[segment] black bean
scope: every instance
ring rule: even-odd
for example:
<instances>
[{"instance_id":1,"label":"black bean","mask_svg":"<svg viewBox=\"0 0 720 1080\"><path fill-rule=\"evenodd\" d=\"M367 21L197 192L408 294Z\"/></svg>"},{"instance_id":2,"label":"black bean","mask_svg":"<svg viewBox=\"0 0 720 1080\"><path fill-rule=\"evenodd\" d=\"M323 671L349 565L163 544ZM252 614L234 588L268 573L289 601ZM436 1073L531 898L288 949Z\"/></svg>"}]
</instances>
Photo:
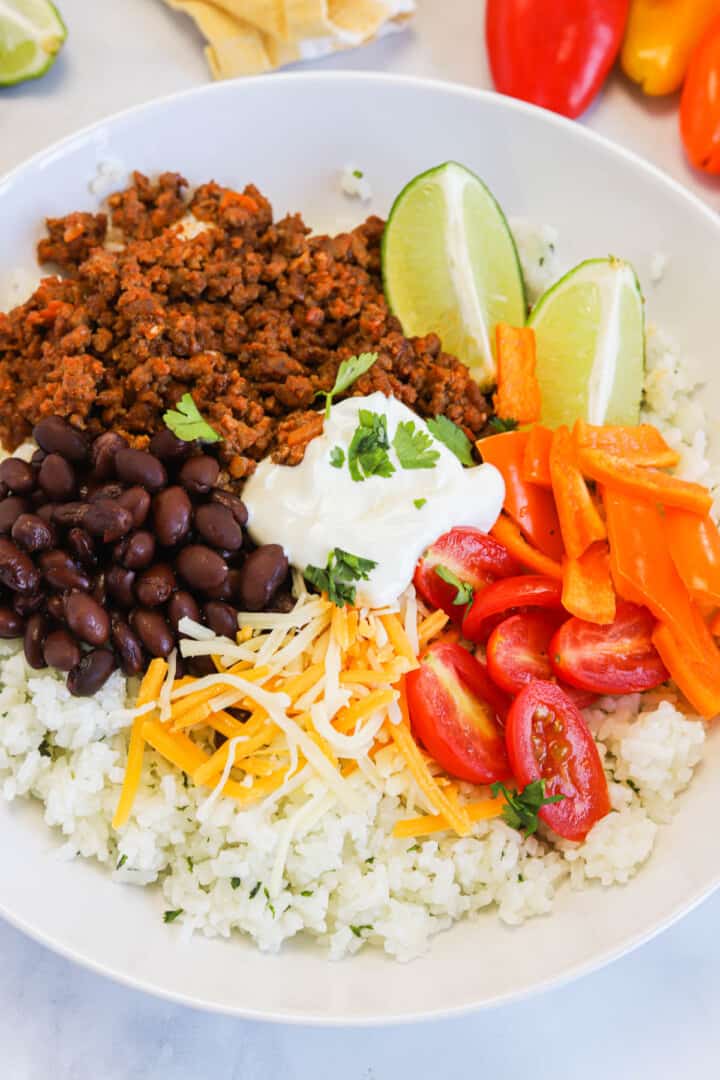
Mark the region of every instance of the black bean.
<instances>
[{"instance_id":1,"label":"black bean","mask_svg":"<svg viewBox=\"0 0 720 1080\"><path fill-rule=\"evenodd\" d=\"M119 500L126 490L122 483L114 481L103 483L96 483L91 481L87 486L86 495L87 501L92 503L107 499L114 500Z\"/></svg>"},{"instance_id":2,"label":"black bean","mask_svg":"<svg viewBox=\"0 0 720 1080\"><path fill-rule=\"evenodd\" d=\"M33 669L41 669L46 666L43 654L43 646L47 631L47 620L42 614L33 614L27 621L24 634L24 651L27 662Z\"/></svg>"},{"instance_id":3,"label":"black bean","mask_svg":"<svg viewBox=\"0 0 720 1080\"><path fill-rule=\"evenodd\" d=\"M111 632L113 644L119 656L121 669L125 675L130 676L138 675L144 667L144 656L141 643L137 636L131 629L127 622L114 613L111 620Z\"/></svg>"},{"instance_id":4,"label":"black bean","mask_svg":"<svg viewBox=\"0 0 720 1080\"><path fill-rule=\"evenodd\" d=\"M122 449L116 454L115 465L117 474L126 484L140 485L152 492L158 491L167 484L167 473L162 463L156 456L145 451L133 449Z\"/></svg>"},{"instance_id":5,"label":"black bean","mask_svg":"<svg viewBox=\"0 0 720 1080\"><path fill-rule=\"evenodd\" d=\"M117 500L120 506L129 510L132 516L134 528L140 528L144 523L150 510L151 498L149 492L140 486L134 486L127 489Z\"/></svg>"},{"instance_id":6,"label":"black bean","mask_svg":"<svg viewBox=\"0 0 720 1080\"><path fill-rule=\"evenodd\" d=\"M28 552L35 552L51 548L55 542L55 530L39 516L34 514L21 514L16 520L11 531L12 539Z\"/></svg>"},{"instance_id":7,"label":"black bean","mask_svg":"<svg viewBox=\"0 0 720 1080\"><path fill-rule=\"evenodd\" d=\"M94 476L98 479L107 479L115 475L115 458L118 451L128 447L127 441L119 432L107 431L96 437L91 446L91 460Z\"/></svg>"},{"instance_id":8,"label":"black bean","mask_svg":"<svg viewBox=\"0 0 720 1080\"><path fill-rule=\"evenodd\" d=\"M97 558L95 550L95 543L92 537L85 529L76 526L70 529L67 536L67 545L73 558L87 568L92 569L97 563Z\"/></svg>"},{"instance_id":9,"label":"black bean","mask_svg":"<svg viewBox=\"0 0 720 1080\"><path fill-rule=\"evenodd\" d=\"M107 596L106 575L105 571L101 571L95 575L92 584L91 595L95 601L103 607L106 607Z\"/></svg>"},{"instance_id":10,"label":"black bean","mask_svg":"<svg viewBox=\"0 0 720 1080\"><path fill-rule=\"evenodd\" d=\"M180 469L178 476L179 483L187 490L194 494L207 494L217 481L220 469L216 459L207 455L198 455L187 460Z\"/></svg>"},{"instance_id":11,"label":"black bean","mask_svg":"<svg viewBox=\"0 0 720 1080\"><path fill-rule=\"evenodd\" d=\"M211 549L203 545L195 544L181 550L177 557L176 564L177 570L192 589L203 591L220 587L226 579L228 571L227 565L221 557Z\"/></svg>"},{"instance_id":12,"label":"black bean","mask_svg":"<svg viewBox=\"0 0 720 1080\"><path fill-rule=\"evenodd\" d=\"M285 590L279 590L273 598L272 602L268 605L266 610L279 613L288 613L293 610L296 602L291 593Z\"/></svg>"},{"instance_id":13,"label":"black bean","mask_svg":"<svg viewBox=\"0 0 720 1080\"><path fill-rule=\"evenodd\" d=\"M78 589L87 591L90 587L90 581L87 575L66 552L59 549L54 549L43 553L39 557L39 565L44 578L51 587L60 590Z\"/></svg>"},{"instance_id":14,"label":"black bean","mask_svg":"<svg viewBox=\"0 0 720 1080\"><path fill-rule=\"evenodd\" d=\"M9 533L15 521L22 513L26 512L30 509L30 505L26 499L18 496L10 496L0 501L0 534Z\"/></svg>"},{"instance_id":15,"label":"black bean","mask_svg":"<svg viewBox=\"0 0 720 1080\"><path fill-rule=\"evenodd\" d=\"M207 599L228 601L234 604L241 604L241 574L239 570L232 568L228 571L227 576L219 587L204 590Z\"/></svg>"},{"instance_id":16,"label":"black bean","mask_svg":"<svg viewBox=\"0 0 720 1080\"><path fill-rule=\"evenodd\" d=\"M186 458L196 446L195 442L181 440L167 427L153 434L149 444L149 451L162 461L173 462Z\"/></svg>"},{"instance_id":17,"label":"black bean","mask_svg":"<svg viewBox=\"0 0 720 1080\"><path fill-rule=\"evenodd\" d=\"M259 611L264 609L270 602L287 575L288 569L288 561L282 546L275 544L267 544L259 547L248 555L240 571L241 577L240 587L243 607L250 611Z\"/></svg>"},{"instance_id":18,"label":"black bean","mask_svg":"<svg viewBox=\"0 0 720 1080\"><path fill-rule=\"evenodd\" d=\"M41 420L33 429L33 437L43 451L49 454L59 454L69 461L78 463L85 461L87 454L87 442L84 435L62 418L58 416L51 416Z\"/></svg>"},{"instance_id":19,"label":"black bean","mask_svg":"<svg viewBox=\"0 0 720 1080\"><path fill-rule=\"evenodd\" d=\"M229 509L219 504L210 503L199 507L195 514L195 525L198 532L208 543L215 547L225 549L229 555L241 548L243 541L242 529Z\"/></svg>"},{"instance_id":20,"label":"black bean","mask_svg":"<svg viewBox=\"0 0 720 1080\"><path fill-rule=\"evenodd\" d=\"M211 502L216 503L223 506L231 512L240 526L245 526L248 519L248 511L243 502L238 496L233 493L220 488L214 488L211 492Z\"/></svg>"},{"instance_id":21,"label":"black bean","mask_svg":"<svg viewBox=\"0 0 720 1080\"><path fill-rule=\"evenodd\" d=\"M56 504L45 502L44 504L38 507L36 511L38 516L48 523L52 521L54 513L56 509Z\"/></svg>"},{"instance_id":22,"label":"black bean","mask_svg":"<svg viewBox=\"0 0 720 1080\"><path fill-rule=\"evenodd\" d=\"M212 674L217 674L217 670L210 656L198 656L187 658L186 662L189 673L198 678Z\"/></svg>"},{"instance_id":23,"label":"black bean","mask_svg":"<svg viewBox=\"0 0 720 1080\"><path fill-rule=\"evenodd\" d=\"M139 601L142 606L150 608L162 605L169 599L173 591L177 586L175 575L169 565L161 563L156 563L143 571L138 577L135 589Z\"/></svg>"},{"instance_id":24,"label":"black bean","mask_svg":"<svg viewBox=\"0 0 720 1080\"><path fill-rule=\"evenodd\" d=\"M69 673L67 679L67 685L70 692L73 696L92 696L103 686L117 666L117 662L113 653L106 649L94 649L84 654L81 660Z\"/></svg>"},{"instance_id":25,"label":"black bean","mask_svg":"<svg viewBox=\"0 0 720 1080\"><path fill-rule=\"evenodd\" d=\"M114 553L116 560L129 569L138 570L149 566L155 556L155 538L152 533L146 530L139 530L132 533L122 541Z\"/></svg>"},{"instance_id":26,"label":"black bean","mask_svg":"<svg viewBox=\"0 0 720 1080\"><path fill-rule=\"evenodd\" d=\"M110 567L106 574L106 586L108 594L121 608L132 608L136 602L134 591L134 586L136 575L134 571L116 565Z\"/></svg>"},{"instance_id":27,"label":"black bean","mask_svg":"<svg viewBox=\"0 0 720 1080\"><path fill-rule=\"evenodd\" d=\"M56 621L62 623L65 621L65 604L64 595L57 593L49 595L46 599L46 609L49 616Z\"/></svg>"},{"instance_id":28,"label":"black bean","mask_svg":"<svg viewBox=\"0 0 720 1080\"><path fill-rule=\"evenodd\" d=\"M45 451L40 448L36 448L33 453L30 460L30 464L34 466L39 466L47 455Z\"/></svg>"},{"instance_id":29,"label":"black bean","mask_svg":"<svg viewBox=\"0 0 720 1080\"><path fill-rule=\"evenodd\" d=\"M22 635L24 630L24 619L16 612L11 608L2 606L0 609L0 638L5 639L12 638L16 638Z\"/></svg>"},{"instance_id":30,"label":"black bean","mask_svg":"<svg viewBox=\"0 0 720 1080\"><path fill-rule=\"evenodd\" d=\"M99 646L105 644L108 639L110 631L110 620L108 614L94 598L86 593L80 592L72 592L66 597L65 604L66 621L71 631L81 640L93 646Z\"/></svg>"},{"instance_id":31,"label":"black bean","mask_svg":"<svg viewBox=\"0 0 720 1080\"><path fill-rule=\"evenodd\" d=\"M64 527L69 527L81 525L89 508L88 504L80 501L73 501L62 504L55 505L52 514L52 520L57 524Z\"/></svg>"},{"instance_id":32,"label":"black bean","mask_svg":"<svg viewBox=\"0 0 720 1080\"><path fill-rule=\"evenodd\" d=\"M234 641L238 630L238 613L236 609L221 601L210 601L205 604L203 609L206 621L208 625L216 635L228 637Z\"/></svg>"},{"instance_id":33,"label":"black bean","mask_svg":"<svg viewBox=\"0 0 720 1080\"><path fill-rule=\"evenodd\" d=\"M21 495L30 493L35 486L35 478L32 466L27 462L19 458L9 457L0 462L0 482L6 485L8 489L16 494Z\"/></svg>"},{"instance_id":34,"label":"black bean","mask_svg":"<svg viewBox=\"0 0 720 1080\"><path fill-rule=\"evenodd\" d=\"M82 652L77 642L67 630L59 629L50 633L45 640L43 650L44 660L47 665L62 671L68 672L81 662Z\"/></svg>"},{"instance_id":35,"label":"black bean","mask_svg":"<svg viewBox=\"0 0 720 1080\"><path fill-rule=\"evenodd\" d=\"M37 591L40 579L39 573L28 555L23 552L11 541L4 537L0 537L0 583L15 592L26 593L33 593Z\"/></svg>"},{"instance_id":36,"label":"black bean","mask_svg":"<svg viewBox=\"0 0 720 1080\"><path fill-rule=\"evenodd\" d=\"M174 546L183 540L189 531L192 517L192 506L187 493L180 486L172 486L157 494L153 500L153 519L155 534L159 543L163 546L170 547Z\"/></svg>"},{"instance_id":37,"label":"black bean","mask_svg":"<svg viewBox=\"0 0 720 1080\"><path fill-rule=\"evenodd\" d=\"M71 464L58 454L49 453L41 465L38 476L39 485L50 499L61 501L70 499L75 490L76 482L75 472Z\"/></svg>"},{"instance_id":38,"label":"black bean","mask_svg":"<svg viewBox=\"0 0 720 1080\"><path fill-rule=\"evenodd\" d=\"M131 613L130 620L131 625L140 638L147 651L154 657L167 657L174 647L174 636L167 622L159 612L146 609L138 608Z\"/></svg>"},{"instance_id":39,"label":"black bean","mask_svg":"<svg viewBox=\"0 0 720 1080\"><path fill-rule=\"evenodd\" d=\"M83 525L92 535L101 536L104 542L109 543L119 539L131 530L133 523L132 513L114 501L105 499L90 504L83 520Z\"/></svg>"},{"instance_id":40,"label":"black bean","mask_svg":"<svg viewBox=\"0 0 720 1080\"><path fill-rule=\"evenodd\" d=\"M46 596L41 592L27 594L21 593L15 593L12 599L12 605L15 612L23 618L40 611L46 606Z\"/></svg>"},{"instance_id":41,"label":"black bean","mask_svg":"<svg viewBox=\"0 0 720 1080\"><path fill-rule=\"evenodd\" d=\"M167 613L170 624L175 633L179 633L179 624L181 619L185 617L189 618L196 622L200 622L200 610L195 598L188 592L183 590L179 590L174 592L170 598L168 605Z\"/></svg>"}]
</instances>

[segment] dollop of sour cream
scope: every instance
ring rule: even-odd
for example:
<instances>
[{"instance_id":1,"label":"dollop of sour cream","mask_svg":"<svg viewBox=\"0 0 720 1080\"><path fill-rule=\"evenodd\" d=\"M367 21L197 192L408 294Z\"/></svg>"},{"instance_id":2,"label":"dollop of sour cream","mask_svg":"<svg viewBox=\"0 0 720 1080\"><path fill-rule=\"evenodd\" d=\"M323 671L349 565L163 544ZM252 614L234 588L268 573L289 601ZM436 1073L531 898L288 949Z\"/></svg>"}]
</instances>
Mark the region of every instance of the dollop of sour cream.
<instances>
[{"instance_id":1,"label":"dollop of sour cream","mask_svg":"<svg viewBox=\"0 0 720 1080\"><path fill-rule=\"evenodd\" d=\"M368 396L350 398L332 407L322 435L310 442L301 465L283 466L264 459L246 484L242 495L249 514L248 529L255 543L282 543L290 563L303 571L307 565L325 568L329 553L336 547L377 563L366 581L357 582L356 603L376 608L394 603L411 581L418 558L439 536L456 526L474 526L488 532L500 515L505 493L501 473L491 464L465 468L453 452L433 436L421 418L396 399L377 392ZM360 409L386 416L390 459L396 471L389 477L374 475L354 481L348 466L348 450L360 422ZM392 445L399 424L411 422L431 439L437 459L431 468L403 468ZM330 462L339 458L338 446L343 453L343 464L338 468Z\"/></svg>"}]
</instances>

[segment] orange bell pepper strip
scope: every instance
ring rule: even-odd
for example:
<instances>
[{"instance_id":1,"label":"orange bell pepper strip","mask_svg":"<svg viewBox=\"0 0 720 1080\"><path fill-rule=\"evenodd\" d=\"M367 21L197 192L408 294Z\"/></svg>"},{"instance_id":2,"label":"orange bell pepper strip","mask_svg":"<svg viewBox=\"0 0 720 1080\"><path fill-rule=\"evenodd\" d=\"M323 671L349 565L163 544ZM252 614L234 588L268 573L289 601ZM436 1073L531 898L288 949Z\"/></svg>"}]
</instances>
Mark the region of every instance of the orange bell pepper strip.
<instances>
[{"instance_id":1,"label":"orange bell pepper strip","mask_svg":"<svg viewBox=\"0 0 720 1080\"><path fill-rule=\"evenodd\" d=\"M490 535L503 544L512 555L524 566L537 572L559 580L563 580L563 570L562 565L533 547L525 540L516 524L506 514L501 514L493 527L490 531Z\"/></svg>"},{"instance_id":2,"label":"orange bell pepper strip","mask_svg":"<svg viewBox=\"0 0 720 1080\"><path fill-rule=\"evenodd\" d=\"M703 518L685 511L667 508L664 519L671 557L686 587L694 597L720 605L720 532L710 516Z\"/></svg>"},{"instance_id":3,"label":"orange bell pepper strip","mask_svg":"<svg viewBox=\"0 0 720 1080\"><path fill-rule=\"evenodd\" d=\"M694 50L717 11L717 0L632 0L621 55L621 65L626 75L640 86L645 94L653 96L670 94L679 89L683 83Z\"/></svg>"},{"instance_id":4,"label":"orange bell pepper strip","mask_svg":"<svg viewBox=\"0 0 720 1080\"><path fill-rule=\"evenodd\" d=\"M720 611L717 611L710 621L710 630L713 636L720 637Z\"/></svg>"},{"instance_id":5,"label":"orange bell pepper strip","mask_svg":"<svg viewBox=\"0 0 720 1080\"><path fill-rule=\"evenodd\" d=\"M621 426L610 425L596 426L579 419L575 424L573 431L573 438L577 448L587 448L601 450L639 466L653 466L659 468L671 468L676 466L680 459L679 454L670 448L658 430L651 425Z\"/></svg>"},{"instance_id":6,"label":"orange bell pepper strip","mask_svg":"<svg viewBox=\"0 0 720 1080\"><path fill-rule=\"evenodd\" d=\"M699 484L681 480L659 471L630 464L604 451L580 447L578 451L579 465L584 475L634 499L686 510L704 517L709 513L713 499L708 489Z\"/></svg>"},{"instance_id":7,"label":"orange bell pepper strip","mask_svg":"<svg viewBox=\"0 0 720 1080\"><path fill-rule=\"evenodd\" d=\"M611 572L616 591L622 598L648 607L658 620L668 625L677 640L687 642L686 647L702 659L706 657L707 649L698 632L697 614L687 589L680 577L671 558L664 518L655 506L606 487L603 493L609 539Z\"/></svg>"},{"instance_id":8,"label":"orange bell pepper strip","mask_svg":"<svg viewBox=\"0 0 720 1080\"><path fill-rule=\"evenodd\" d=\"M616 598L611 576L608 544L604 542L592 544L579 559L566 559L564 566L562 601L563 607L572 615L589 622L605 625L612 623L616 613Z\"/></svg>"},{"instance_id":9,"label":"orange bell pepper strip","mask_svg":"<svg viewBox=\"0 0 720 1080\"><path fill-rule=\"evenodd\" d=\"M535 424L527 431L527 441L523 461L523 478L527 481L548 489L552 486L550 470L550 450L552 442L553 432L549 429L540 424Z\"/></svg>"},{"instance_id":10,"label":"orange bell pepper strip","mask_svg":"<svg viewBox=\"0 0 720 1080\"><path fill-rule=\"evenodd\" d=\"M669 626L659 623L652 635L653 643L672 678L693 708L703 717L712 718L720 714L720 651L715 648L716 658L709 655L707 659L702 660L691 654L683 640L677 638Z\"/></svg>"},{"instance_id":11,"label":"orange bell pepper strip","mask_svg":"<svg viewBox=\"0 0 720 1080\"><path fill-rule=\"evenodd\" d=\"M479 440L476 445L484 461L494 464L503 476L506 490L504 509L519 526L532 546L558 563L564 553L559 521L552 493L531 483L526 482L523 476L523 461L528 438L527 432L513 431L492 436Z\"/></svg>"},{"instance_id":12,"label":"orange bell pepper strip","mask_svg":"<svg viewBox=\"0 0 720 1080\"><path fill-rule=\"evenodd\" d=\"M605 525L594 503L586 482L578 467L572 437L567 427L562 426L554 432L550 454L550 467L552 490L559 519L564 546L570 559L579 559L592 543L605 539L607 534Z\"/></svg>"},{"instance_id":13,"label":"orange bell pepper strip","mask_svg":"<svg viewBox=\"0 0 720 1080\"><path fill-rule=\"evenodd\" d=\"M502 322L496 325L497 392L494 397L494 407L498 416L505 419L513 419L520 424L533 423L541 418L541 391L535 374L536 360L535 331L529 327L518 328Z\"/></svg>"}]
</instances>

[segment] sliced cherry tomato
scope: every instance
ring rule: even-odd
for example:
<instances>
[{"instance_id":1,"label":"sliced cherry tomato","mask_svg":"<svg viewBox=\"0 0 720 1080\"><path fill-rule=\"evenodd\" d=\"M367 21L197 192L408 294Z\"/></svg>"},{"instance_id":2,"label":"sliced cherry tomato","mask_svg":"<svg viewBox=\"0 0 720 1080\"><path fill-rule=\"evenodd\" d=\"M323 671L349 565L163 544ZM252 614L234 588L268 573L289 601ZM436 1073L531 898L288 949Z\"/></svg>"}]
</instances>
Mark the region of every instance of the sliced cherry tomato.
<instances>
[{"instance_id":1,"label":"sliced cherry tomato","mask_svg":"<svg viewBox=\"0 0 720 1080\"><path fill-rule=\"evenodd\" d=\"M538 680L530 683L520 692L509 711L506 727L506 743L513 774L522 788L539 779L545 780L545 794L549 796L562 794L564 798L559 802L542 806L539 816L561 837L575 841L584 839L591 827L611 810L606 778L595 742L580 711L557 684Z\"/></svg>"},{"instance_id":2,"label":"sliced cherry tomato","mask_svg":"<svg viewBox=\"0 0 720 1080\"><path fill-rule=\"evenodd\" d=\"M440 608L456 621L461 621L466 605L454 603L457 593L456 587L442 579L436 571L436 567L443 566L449 570L461 581L468 584L477 592L492 581L521 573L521 566L508 552L504 545L492 537L473 527L457 527L439 537L428 549L418 562L414 577L414 584L423 599L433 608Z\"/></svg>"},{"instance_id":3,"label":"sliced cherry tomato","mask_svg":"<svg viewBox=\"0 0 720 1080\"><path fill-rule=\"evenodd\" d=\"M491 633L486 646L487 670L494 683L503 690L514 696L533 679L555 681L549 655L551 639L565 618L563 613L538 610L516 613L503 620ZM578 708L586 707L596 698L595 694L559 683Z\"/></svg>"},{"instance_id":4,"label":"sliced cherry tomato","mask_svg":"<svg viewBox=\"0 0 720 1080\"><path fill-rule=\"evenodd\" d=\"M618 602L615 620L611 624L603 625L587 622L576 617L570 618L559 628L550 644L550 658L554 673L572 686L598 694L623 694L647 690L657 686L670 677L652 641L652 634L656 624L654 617L646 608L626 602Z\"/></svg>"},{"instance_id":5,"label":"sliced cherry tomato","mask_svg":"<svg viewBox=\"0 0 720 1080\"><path fill-rule=\"evenodd\" d=\"M562 610L562 582L547 576L527 574L503 579L488 586L475 596L463 620L462 633L468 639L475 642L484 642L500 620L498 616L507 617L516 611L531 608L542 608Z\"/></svg>"},{"instance_id":6,"label":"sliced cherry tomato","mask_svg":"<svg viewBox=\"0 0 720 1080\"><path fill-rule=\"evenodd\" d=\"M430 647L424 656L420 666L406 676L407 696L413 733L433 758L451 775L474 783L489 783L508 778L510 773L505 744L499 722L506 715L508 702L504 695L493 685L483 664L458 644L441 642Z\"/></svg>"}]
</instances>

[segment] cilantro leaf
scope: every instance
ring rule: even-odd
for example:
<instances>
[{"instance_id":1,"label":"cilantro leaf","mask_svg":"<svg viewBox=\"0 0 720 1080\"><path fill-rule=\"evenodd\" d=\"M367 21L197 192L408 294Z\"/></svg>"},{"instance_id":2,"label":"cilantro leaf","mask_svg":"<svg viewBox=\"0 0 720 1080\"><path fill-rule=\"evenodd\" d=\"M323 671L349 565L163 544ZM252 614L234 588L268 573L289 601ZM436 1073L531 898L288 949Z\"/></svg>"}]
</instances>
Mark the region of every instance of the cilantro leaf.
<instances>
[{"instance_id":1,"label":"cilantro leaf","mask_svg":"<svg viewBox=\"0 0 720 1080\"><path fill-rule=\"evenodd\" d=\"M163 915L163 922L167 924L172 923L181 915L184 913L184 909L177 909L175 910L166 910Z\"/></svg>"},{"instance_id":2,"label":"cilantro leaf","mask_svg":"<svg viewBox=\"0 0 720 1080\"><path fill-rule=\"evenodd\" d=\"M456 588L456 594L453 600L453 605L465 605L471 603L474 595L474 588L468 583L463 581L448 568L441 564L433 567L435 573L445 582Z\"/></svg>"},{"instance_id":3,"label":"cilantro leaf","mask_svg":"<svg viewBox=\"0 0 720 1080\"><path fill-rule=\"evenodd\" d=\"M163 415L164 424L182 441L190 441L199 440L209 443L214 443L222 440L221 436L203 419L191 395L186 392L177 404L177 410L168 410Z\"/></svg>"},{"instance_id":4,"label":"cilantro leaf","mask_svg":"<svg viewBox=\"0 0 720 1080\"><path fill-rule=\"evenodd\" d=\"M378 353L362 353L341 362L338 368L334 385L329 392L319 390L316 396L325 396L325 416L329 417L333 398L346 390L362 375L366 373L378 358Z\"/></svg>"},{"instance_id":5,"label":"cilantro leaf","mask_svg":"<svg viewBox=\"0 0 720 1080\"><path fill-rule=\"evenodd\" d=\"M121 869L126 863L128 858L127 854L123 854L118 861L116 865L116 870Z\"/></svg>"},{"instance_id":6,"label":"cilantro leaf","mask_svg":"<svg viewBox=\"0 0 720 1080\"><path fill-rule=\"evenodd\" d=\"M417 509L421 509L427 502L427 498L418 498L413 500L413 504Z\"/></svg>"},{"instance_id":7,"label":"cilantro leaf","mask_svg":"<svg viewBox=\"0 0 720 1080\"><path fill-rule=\"evenodd\" d=\"M356 591L354 582L368 579L370 571L376 567L376 562L336 548L329 554L325 568L308 565L304 571L304 578L320 591L327 593L329 599L338 607L354 603Z\"/></svg>"},{"instance_id":8,"label":"cilantro leaf","mask_svg":"<svg viewBox=\"0 0 720 1080\"><path fill-rule=\"evenodd\" d=\"M357 168L355 168L352 172L353 176L358 179L363 179L364 175L363 171Z\"/></svg>"},{"instance_id":9,"label":"cilantro leaf","mask_svg":"<svg viewBox=\"0 0 720 1080\"><path fill-rule=\"evenodd\" d=\"M329 460L332 467L339 469L343 467L345 460L345 452L343 448L339 446L336 446L331 449Z\"/></svg>"},{"instance_id":10,"label":"cilantro leaf","mask_svg":"<svg viewBox=\"0 0 720 1080\"><path fill-rule=\"evenodd\" d=\"M504 784L499 782L491 785L491 795L496 798L500 792L505 797L506 804L501 813L502 818L510 827L524 832L527 837L536 831L539 823L538 812L542 806L560 802L566 797L562 794L545 797L545 780L539 779L530 783L519 793L516 789L508 789Z\"/></svg>"},{"instance_id":11,"label":"cilantro leaf","mask_svg":"<svg viewBox=\"0 0 720 1080\"><path fill-rule=\"evenodd\" d=\"M306 889L301 891L300 895L303 897L309 897L313 895L313 890L310 889Z\"/></svg>"},{"instance_id":12,"label":"cilantro leaf","mask_svg":"<svg viewBox=\"0 0 720 1080\"><path fill-rule=\"evenodd\" d=\"M363 924L361 925L350 925L350 930L356 937L361 938L363 931L372 931L374 927L370 924Z\"/></svg>"},{"instance_id":13,"label":"cilantro leaf","mask_svg":"<svg viewBox=\"0 0 720 1080\"><path fill-rule=\"evenodd\" d=\"M241 884L241 878L236 876L232 876L230 882L232 890L237 890Z\"/></svg>"},{"instance_id":14,"label":"cilantro leaf","mask_svg":"<svg viewBox=\"0 0 720 1080\"><path fill-rule=\"evenodd\" d=\"M259 880L248 895L251 900L255 898L261 887L262 884Z\"/></svg>"},{"instance_id":15,"label":"cilantro leaf","mask_svg":"<svg viewBox=\"0 0 720 1080\"><path fill-rule=\"evenodd\" d=\"M416 428L415 421L406 421L398 424L393 441L393 446L397 454L400 465L405 469L425 469L434 468L440 456L439 451L433 449L433 439L424 431Z\"/></svg>"},{"instance_id":16,"label":"cilantro leaf","mask_svg":"<svg viewBox=\"0 0 720 1080\"><path fill-rule=\"evenodd\" d=\"M435 438L451 450L464 466L470 466L474 464L472 454L472 445L462 429L455 424L448 418L443 415L439 415L426 421L427 426Z\"/></svg>"},{"instance_id":17,"label":"cilantro leaf","mask_svg":"<svg viewBox=\"0 0 720 1080\"><path fill-rule=\"evenodd\" d=\"M396 471L388 455L389 445L387 427L387 417L383 414L374 413L369 410L360 409L358 414L359 418L359 425L354 434L348 450L348 466L353 480L360 483L371 476L376 475L388 478Z\"/></svg>"},{"instance_id":18,"label":"cilantro leaf","mask_svg":"<svg viewBox=\"0 0 720 1080\"><path fill-rule=\"evenodd\" d=\"M502 418L498 416L493 416L488 423L488 427L495 433L503 433L513 431L518 428L518 421L511 418Z\"/></svg>"}]
</instances>

